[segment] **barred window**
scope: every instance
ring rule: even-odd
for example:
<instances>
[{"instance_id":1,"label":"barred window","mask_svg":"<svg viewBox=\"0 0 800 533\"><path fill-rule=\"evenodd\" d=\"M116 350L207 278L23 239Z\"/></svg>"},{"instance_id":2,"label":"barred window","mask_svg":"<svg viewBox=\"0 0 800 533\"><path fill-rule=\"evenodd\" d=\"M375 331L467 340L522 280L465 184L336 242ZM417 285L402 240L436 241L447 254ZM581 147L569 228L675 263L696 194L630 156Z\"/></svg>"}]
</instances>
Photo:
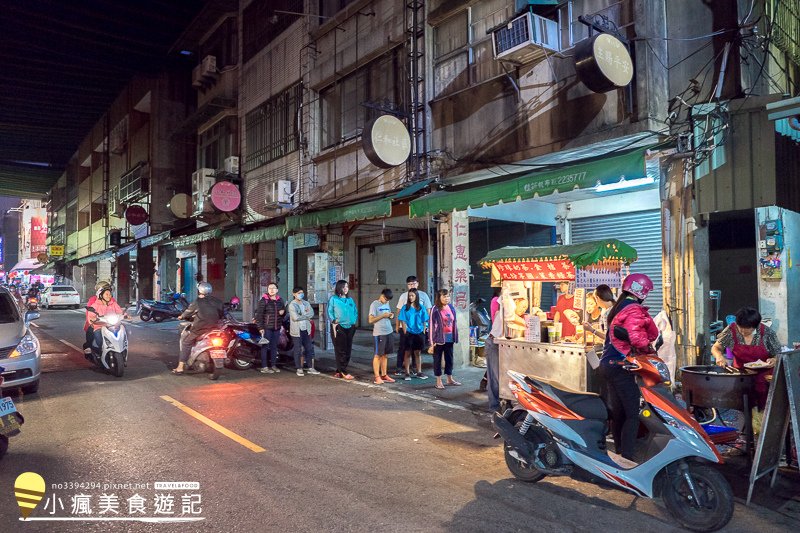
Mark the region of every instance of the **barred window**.
<instances>
[{"instance_id":1,"label":"barred window","mask_svg":"<svg viewBox=\"0 0 800 533\"><path fill-rule=\"evenodd\" d=\"M244 171L251 171L265 164L278 159L298 149L299 136L298 111L302 96L301 84L296 84L285 91L271 98L257 108L247 114L245 121L246 127L246 157L244 167Z\"/></svg>"},{"instance_id":2,"label":"barred window","mask_svg":"<svg viewBox=\"0 0 800 533\"><path fill-rule=\"evenodd\" d=\"M242 29L243 39L242 45L243 55L243 62L248 62L251 58L302 16L298 13L304 13L304 0L253 0L243 11L243 25Z\"/></svg>"}]
</instances>

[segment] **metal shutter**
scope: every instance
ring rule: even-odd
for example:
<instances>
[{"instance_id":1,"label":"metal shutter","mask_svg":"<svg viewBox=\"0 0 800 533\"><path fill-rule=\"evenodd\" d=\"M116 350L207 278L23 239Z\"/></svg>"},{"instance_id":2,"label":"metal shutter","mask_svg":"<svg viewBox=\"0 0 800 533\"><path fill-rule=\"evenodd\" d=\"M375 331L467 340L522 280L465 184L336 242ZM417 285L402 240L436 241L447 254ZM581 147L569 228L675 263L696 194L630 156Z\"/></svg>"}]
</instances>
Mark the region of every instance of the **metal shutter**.
<instances>
[{"instance_id":1,"label":"metal shutter","mask_svg":"<svg viewBox=\"0 0 800 533\"><path fill-rule=\"evenodd\" d=\"M647 211L577 219L571 220L571 240L576 244L589 241L610 238L619 239L636 249L639 259L631 266L631 271L643 273L651 278L655 286L646 302L652 315L658 314L663 305L662 248L662 236L660 210Z\"/></svg>"}]
</instances>

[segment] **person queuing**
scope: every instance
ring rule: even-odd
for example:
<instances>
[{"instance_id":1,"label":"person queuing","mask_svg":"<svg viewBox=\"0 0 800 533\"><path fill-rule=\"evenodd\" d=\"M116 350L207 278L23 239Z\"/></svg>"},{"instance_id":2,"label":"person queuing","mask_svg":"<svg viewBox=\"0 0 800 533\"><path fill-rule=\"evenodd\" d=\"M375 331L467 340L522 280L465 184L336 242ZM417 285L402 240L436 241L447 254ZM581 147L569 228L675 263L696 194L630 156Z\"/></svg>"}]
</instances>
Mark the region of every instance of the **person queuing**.
<instances>
[{"instance_id":1,"label":"person queuing","mask_svg":"<svg viewBox=\"0 0 800 533\"><path fill-rule=\"evenodd\" d=\"M751 369L759 372L754 381L754 387L756 406L760 412L765 408L769 387L766 377L771 374L776 358L781 352L781 345L774 330L763 324L761 314L757 309L750 307L743 307L736 312L735 321L721 332L712 348L712 353L718 365L726 366L727 362L724 355L726 349L733 353L733 367L742 368L748 363L754 363L760 360L771 365L767 368L761 369ZM754 416L754 424L760 428L760 416Z\"/></svg>"},{"instance_id":2,"label":"person queuing","mask_svg":"<svg viewBox=\"0 0 800 533\"><path fill-rule=\"evenodd\" d=\"M585 329L603 341L605 341L608 324L607 319L608 315L608 311L612 306L614 302L613 292L607 284L602 284L597 286L595 290L587 300L587 320L583 324Z\"/></svg>"},{"instance_id":3,"label":"person queuing","mask_svg":"<svg viewBox=\"0 0 800 533\"><path fill-rule=\"evenodd\" d=\"M261 346L261 360L262 364L261 373L270 374L281 372L276 366L276 362L282 322L285 311L285 303L278 293L277 283L269 283L266 292L259 301L255 309L254 318L263 338L269 343Z\"/></svg>"},{"instance_id":4,"label":"person queuing","mask_svg":"<svg viewBox=\"0 0 800 533\"><path fill-rule=\"evenodd\" d=\"M293 294L294 298L287 306L290 319L290 333L293 343L293 354L297 376L304 376L303 367L303 351L305 354L305 362L308 374L320 374L314 367L314 359L315 355L314 346L311 335L314 313L312 307L305 299L304 287L294 287Z\"/></svg>"},{"instance_id":5,"label":"person queuing","mask_svg":"<svg viewBox=\"0 0 800 533\"><path fill-rule=\"evenodd\" d=\"M399 344L397 353L397 357L395 373L396 376L403 376L406 365L404 363L406 342L404 337L405 333L401 329L399 315L402 307L406 305L408 297L409 291L413 289L418 291L420 306L421 304L429 314L432 307L431 298L423 291L419 290L419 285L418 278L414 275L409 275L406 281L407 291L402 294L399 298L396 307L396 314L395 327L399 334Z\"/></svg>"},{"instance_id":6,"label":"person queuing","mask_svg":"<svg viewBox=\"0 0 800 533\"><path fill-rule=\"evenodd\" d=\"M436 389L445 389L442 380L442 357L445 363L444 373L447 377L447 384L457 386L462 384L453 378L453 345L458 342L458 329L456 323L456 310L450 302L451 298L448 289L440 289L435 295L435 304L431 310L429 322L429 339L430 343L429 352L433 354L434 373L436 378Z\"/></svg>"},{"instance_id":7,"label":"person queuing","mask_svg":"<svg viewBox=\"0 0 800 533\"><path fill-rule=\"evenodd\" d=\"M599 369L606 381L610 403L612 427L612 435L615 445L615 451L627 459L633 461L635 444L639 423L640 392L634 374L623 368L624 358L633 351L652 351L651 343L657 339L659 332L647 309L642 303L654 286L649 277L643 274L630 274L625 279L622 286L622 291L608 313L609 327L605 342ZM618 339L613 331L618 325L628 332L629 340Z\"/></svg>"},{"instance_id":8,"label":"person queuing","mask_svg":"<svg viewBox=\"0 0 800 533\"><path fill-rule=\"evenodd\" d=\"M327 312L331 327L331 333L333 341L337 368L334 376L347 380L354 380L353 376L347 372L352 350L353 338L355 334L358 313L355 301L348 296L349 286L347 280L340 280L336 282L333 296L329 299Z\"/></svg>"},{"instance_id":9,"label":"person queuing","mask_svg":"<svg viewBox=\"0 0 800 533\"><path fill-rule=\"evenodd\" d=\"M499 395L499 348L494 339L503 338L504 331L502 301L500 297L499 289L496 289L491 304L491 311L492 323L490 331L486 339L484 350L487 368L486 374L487 384L486 388L489 407L492 411L499 411L501 406Z\"/></svg>"},{"instance_id":10,"label":"person queuing","mask_svg":"<svg viewBox=\"0 0 800 533\"><path fill-rule=\"evenodd\" d=\"M412 287L407 293L407 303L400 308L398 319L400 326L399 331L404 341L401 347L404 353L405 380L411 380L412 375L410 370L413 359L416 370L414 376L421 379L428 379L422 370L421 352L424 348L425 343L424 334L429 318L428 310L419 302L419 291Z\"/></svg>"},{"instance_id":11,"label":"person queuing","mask_svg":"<svg viewBox=\"0 0 800 533\"><path fill-rule=\"evenodd\" d=\"M378 299L372 302L370 306L368 320L373 326L374 351L373 366L375 384L392 383L396 381L387 375L388 359L387 354L393 350L393 329L391 319L395 318L389 303L393 297L392 289L384 288Z\"/></svg>"}]
</instances>

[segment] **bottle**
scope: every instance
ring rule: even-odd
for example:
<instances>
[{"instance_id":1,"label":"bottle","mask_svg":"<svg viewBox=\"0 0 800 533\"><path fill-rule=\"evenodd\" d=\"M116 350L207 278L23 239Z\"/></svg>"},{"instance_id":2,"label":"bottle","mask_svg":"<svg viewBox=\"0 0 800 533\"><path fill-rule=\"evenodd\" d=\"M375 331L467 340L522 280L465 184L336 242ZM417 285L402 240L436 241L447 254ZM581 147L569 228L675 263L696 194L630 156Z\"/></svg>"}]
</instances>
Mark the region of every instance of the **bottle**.
<instances>
[{"instance_id":1,"label":"bottle","mask_svg":"<svg viewBox=\"0 0 800 533\"><path fill-rule=\"evenodd\" d=\"M734 355L730 348L726 348L725 351L726 366L733 366Z\"/></svg>"}]
</instances>

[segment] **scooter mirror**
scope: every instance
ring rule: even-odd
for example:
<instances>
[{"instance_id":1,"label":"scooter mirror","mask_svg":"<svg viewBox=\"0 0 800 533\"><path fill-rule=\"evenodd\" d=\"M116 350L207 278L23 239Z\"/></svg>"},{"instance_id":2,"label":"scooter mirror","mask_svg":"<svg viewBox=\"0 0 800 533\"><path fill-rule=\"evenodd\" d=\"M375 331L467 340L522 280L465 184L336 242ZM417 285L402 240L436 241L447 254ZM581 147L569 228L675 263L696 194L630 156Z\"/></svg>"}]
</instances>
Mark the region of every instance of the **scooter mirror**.
<instances>
[{"instance_id":1,"label":"scooter mirror","mask_svg":"<svg viewBox=\"0 0 800 533\"><path fill-rule=\"evenodd\" d=\"M86 306L86 310L91 311L91 312L96 313L96 310L91 306Z\"/></svg>"},{"instance_id":2,"label":"scooter mirror","mask_svg":"<svg viewBox=\"0 0 800 533\"><path fill-rule=\"evenodd\" d=\"M619 326L615 326L614 329L614 336L618 339L624 341L630 341L630 338L627 330L623 327Z\"/></svg>"}]
</instances>

